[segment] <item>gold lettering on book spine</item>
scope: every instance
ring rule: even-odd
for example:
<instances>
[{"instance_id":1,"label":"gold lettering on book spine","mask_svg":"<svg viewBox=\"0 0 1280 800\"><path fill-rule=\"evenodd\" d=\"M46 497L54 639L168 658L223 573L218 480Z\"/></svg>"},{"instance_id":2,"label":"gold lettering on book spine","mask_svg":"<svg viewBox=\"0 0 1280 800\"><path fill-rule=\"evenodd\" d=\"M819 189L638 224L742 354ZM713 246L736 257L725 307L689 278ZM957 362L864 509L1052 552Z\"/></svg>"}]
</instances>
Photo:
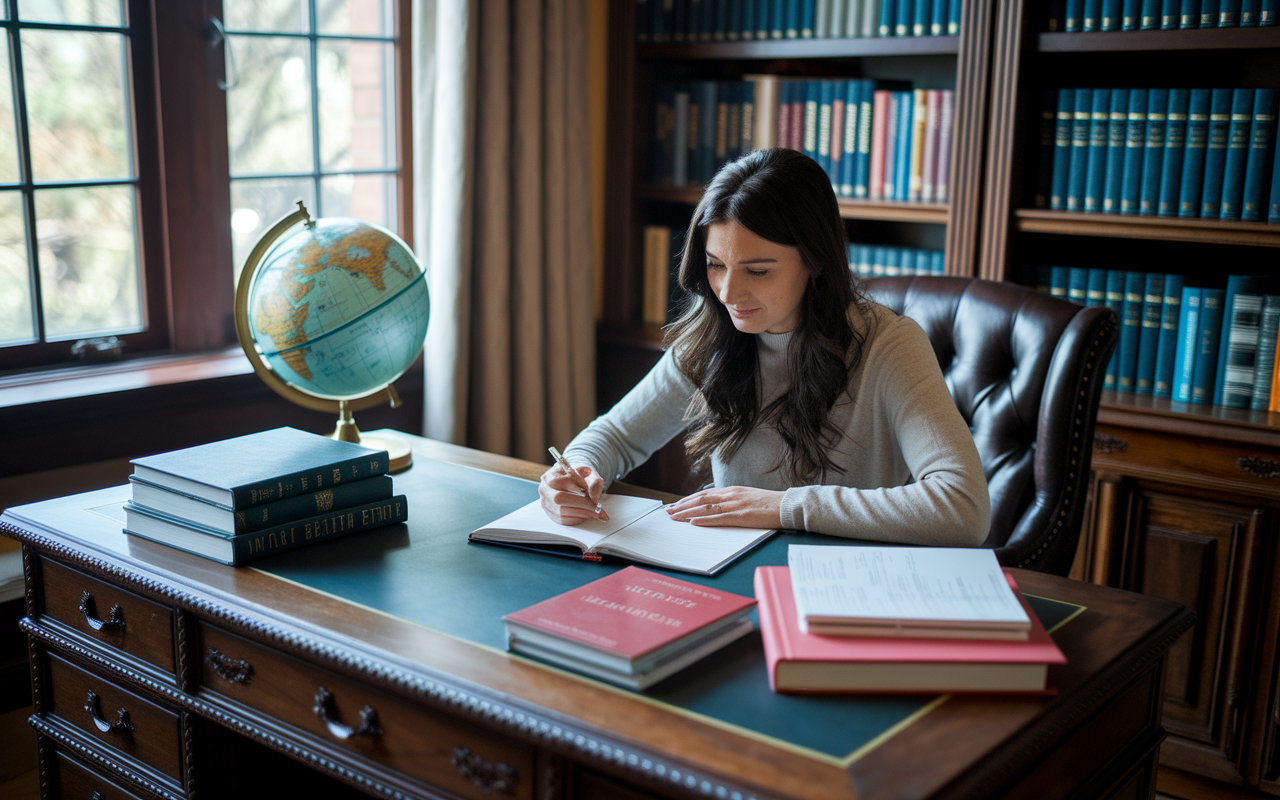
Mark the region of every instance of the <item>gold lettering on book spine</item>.
<instances>
[{"instance_id":1,"label":"gold lettering on book spine","mask_svg":"<svg viewBox=\"0 0 1280 800\"><path fill-rule=\"evenodd\" d=\"M318 512L326 512L332 510L334 499L332 490L324 490L316 494L316 508Z\"/></svg>"}]
</instances>

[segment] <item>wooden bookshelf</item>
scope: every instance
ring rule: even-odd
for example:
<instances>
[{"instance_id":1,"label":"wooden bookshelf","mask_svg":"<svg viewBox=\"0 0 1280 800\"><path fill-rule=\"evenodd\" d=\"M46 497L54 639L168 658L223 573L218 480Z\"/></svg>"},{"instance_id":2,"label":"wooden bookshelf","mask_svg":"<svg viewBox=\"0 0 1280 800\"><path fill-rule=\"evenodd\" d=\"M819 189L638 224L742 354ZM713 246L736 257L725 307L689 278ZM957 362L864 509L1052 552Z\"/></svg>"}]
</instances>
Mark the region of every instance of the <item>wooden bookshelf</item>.
<instances>
[{"instance_id":1,"label":"wooden bookshelf","mask_svg":"<svg viewBox=\"0 0 1280 800\"><path fill-rule=\"evenodd\" d=\"M1055 211L1023 208L1014 210L1014 229L1022 232L1105 237L1111 237L1240 245L1259 247L1280 247L1280 225L1257 222L1224 221L1210 219L1121 215Z\"/></svg>"},{"instance_id":2,"label":"wooden bookshelf","mask_svg":"<svg viewBox=\"0 0 1280 800\"><path fill-rule=\"evenodd\" d=\"M639 44L636 49L636 57L642 60L709 60L840 59L870 56L948 54L955 55L960 51L961 36L913 36L906 37L839 38L821 39L787 39L732 42Z\"/></svg>"},{"instance_id":3,"label":"wooden bookshelf","mask_svg":"<svg viewBox=\"0 0 1280 800\"><path fill-rule=\"evenodd\" d=\"M842 218L852 220L872 220L947 224L950 204L869 200L839 197L838 201ZM649 185L637 189L637 197L646 200L686 205L691 208L701 199L702 189L696 186L676 187L653 186Z\"/></svg>"},{"instance_id":4,"label":"wooden bookshelf","mask_svg":"<svg viewBox=\"0 0 1280 800\"><path fill-rule=\"evenodd\" d=\"M1105 391L1093 444L1090 503L1073 577L1182 601L1197 614L1197 628L1173 647L1166 675L1161 790L1187 798L1271 796L1280 793L1280 707L1275 678L1280 670L1280 545L1280 414L1173 402L1169 399ZM1227 274L1277 273L1280 224L1057 211L1033 207L1044 92L1065 87L1280 86L1280 27L1047 34L1047 4L1033 0L999 0L994 13L989 134L983 183L983 224L976 274L994 280L1013 280L1047 264L1183 274L1191 286L1222 286Z\"/></svg>"}]
</instances>

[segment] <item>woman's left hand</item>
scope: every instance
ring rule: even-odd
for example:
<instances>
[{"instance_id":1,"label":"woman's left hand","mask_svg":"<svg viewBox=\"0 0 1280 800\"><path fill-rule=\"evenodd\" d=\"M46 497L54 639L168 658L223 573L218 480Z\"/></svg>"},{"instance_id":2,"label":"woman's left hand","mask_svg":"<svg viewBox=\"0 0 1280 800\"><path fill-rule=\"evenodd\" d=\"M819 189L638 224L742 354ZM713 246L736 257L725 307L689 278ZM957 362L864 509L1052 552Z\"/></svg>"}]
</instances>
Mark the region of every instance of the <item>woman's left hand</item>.
<instances>
[{"instance_id":1,"label":"woman's left hand","mask_svg":"<svg viewBox=\"0 0 1280 800\"><path fill-rule=\"evenodd\" d=\"M666 507L667 512L674 520L687 522L699 526L732 526L762 528L782 528L780 512L784 492L738 486L702 490Z\"/></svg>"}]
</instances>

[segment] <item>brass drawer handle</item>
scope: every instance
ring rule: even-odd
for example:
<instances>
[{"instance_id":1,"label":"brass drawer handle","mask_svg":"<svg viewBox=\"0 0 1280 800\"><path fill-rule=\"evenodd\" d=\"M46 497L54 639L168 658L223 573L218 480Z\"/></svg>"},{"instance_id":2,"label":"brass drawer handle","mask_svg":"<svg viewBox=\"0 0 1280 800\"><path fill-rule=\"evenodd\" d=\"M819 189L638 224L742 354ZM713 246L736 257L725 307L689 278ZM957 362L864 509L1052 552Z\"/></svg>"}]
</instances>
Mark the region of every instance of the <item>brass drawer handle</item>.
<instances>
[{"instance_id":1,"label":"brass drawer handle","mask_svg":"<svg viewBox=\"0 0 1280 800\"><path fill-rule=\"evenodd\" d=\"M1280 462L1252 457L1239 457L1236 462L1236 467L1247 472L1255 477L1262 479L1272 479L1280 477Z\"/></svg>"},{"instance_id":2,"label":"brass drawer handle","mask_svg":"<svg viewBox=\"0 0 1280 800\"><path fill-rule=\"evenodd\" d=\"M108 722L101 713L99 696L90 689L87 694L84 710L89 713L97 729L104 733L132 734L134 727L130 721L129 712L123 708L119 709L117 713L118 720L115 724Z\"/></svg>"},{"instance_id":3,"label":"brass drawer handle","mask_svg":"<svg viewBox=\"0 0 1280 800\"><path fill-rule=\"evenodd\" d=\"M505 763L488 761L463 746L455 746L451 762L461 774L486 792L494 792L504 794L513 794L518 775L516 770Z\"/></svg>"},{"instance_id":4,"label":"brass drawer handle","mask_svg":"<svg viewBox=\"0 0 1280 800\"><path fill-rule=\"evenodd\" d=\"M98 618L94 599L91 593L87 590L82 593L79 609L83 614L87 623L93 630L98 631L117 629L123 631L126 627L122 608L119 604L112 605L108 620L102 620Z\"/></svg>"},{"instance_id":5,"label":"brass drawer handle","mask_svg":"<svg viewBox=\"0 0 1280 800\"><path fill-rule=\"evenodd\" d=\"M370 738L380 738L383 732L379 725L376 711L367 705L360 711L361 723L357 729L337 721L333 705L334 699L332 693L323 687L319 687L315 696L313 711L326 725L330 733L339 740L345 740L358 736L366 736Z\"/></svg>"},{"instance_id":6,"label":"brass drawer handle","mask_svg":"<svg viewBox=\"0 0 1280 800\"><path fill-rule=\"evenodd\" d=\"M249 662L232 658L223 654L215 648L210 648L205 661L210 664L218 675L232 684L243 684L247 685L251 682L254 675L254 669Z\"/></svg>"}]
</instances>

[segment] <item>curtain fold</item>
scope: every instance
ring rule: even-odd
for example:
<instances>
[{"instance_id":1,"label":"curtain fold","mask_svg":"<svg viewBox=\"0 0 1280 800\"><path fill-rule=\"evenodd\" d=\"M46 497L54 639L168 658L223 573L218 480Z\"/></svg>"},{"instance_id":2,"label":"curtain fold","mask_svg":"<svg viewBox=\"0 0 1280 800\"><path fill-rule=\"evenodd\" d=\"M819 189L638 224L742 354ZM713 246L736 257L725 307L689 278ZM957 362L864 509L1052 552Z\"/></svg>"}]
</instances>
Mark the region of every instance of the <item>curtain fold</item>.
<instances>
[{"instance_id":1,"label":"curtain fold","mask_svg":"<svg viewBox=\"0 0 1280 800\"><path fill-rule=\"evenodd\" d=\"M548 445L563 446L594 414L594 345L590 159L586 75L586 0L415 0L414 31L415 243L427 260L432 294L432 315L426 351L424 430L426 436L542 462Z\"/></svg>"}]
</instances>

